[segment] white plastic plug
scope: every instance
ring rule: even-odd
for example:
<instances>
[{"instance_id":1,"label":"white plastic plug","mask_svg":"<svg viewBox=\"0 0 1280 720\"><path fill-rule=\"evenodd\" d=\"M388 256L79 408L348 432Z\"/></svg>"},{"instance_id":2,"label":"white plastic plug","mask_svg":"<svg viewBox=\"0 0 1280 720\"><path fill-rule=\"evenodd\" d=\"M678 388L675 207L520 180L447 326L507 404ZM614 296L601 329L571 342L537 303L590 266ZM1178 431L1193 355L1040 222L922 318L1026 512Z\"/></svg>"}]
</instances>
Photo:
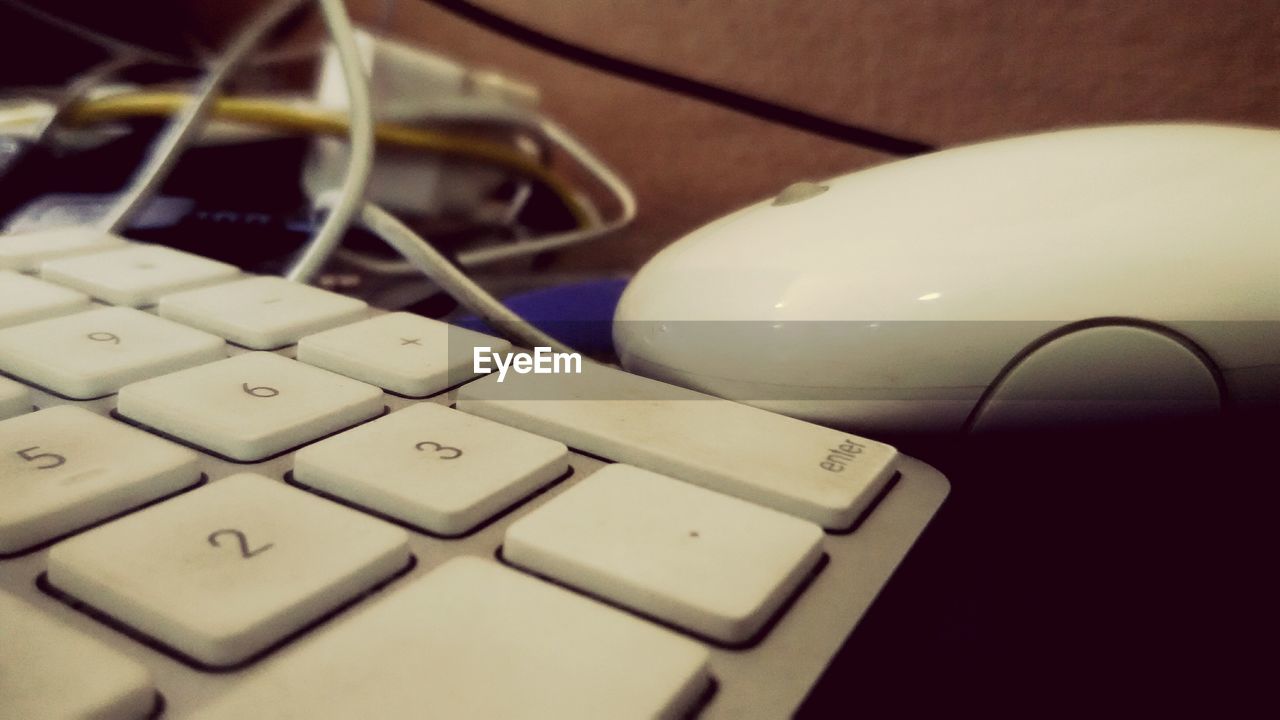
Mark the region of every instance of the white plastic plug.
<instances>
[{"instance_id":1,"label":"white plastic plug","mask_svg":"<svg viewBox=\"0 0 1280 720\"><path fill-rule=\"evenodd\" d=\"M370 93L376 120L408 125L424 124L442 114L453 117L501 117L497 110L517 107L527 110L538 103L538 89L492 72L470 69L450 59L407 44L359 30L355 37L370 78ZM406 149L380 147L365 197L397 214L422 215L470 213L506 179L506 173L495 168L443 159L439 156ZM340 184L346 166L347 150L344 140L317 137L304 171L304 189L311 198ZM346 86L335 54L330 47L323 56L314 99L321 107L340 112L348 108Z\"/></svg>"}]
</instances>

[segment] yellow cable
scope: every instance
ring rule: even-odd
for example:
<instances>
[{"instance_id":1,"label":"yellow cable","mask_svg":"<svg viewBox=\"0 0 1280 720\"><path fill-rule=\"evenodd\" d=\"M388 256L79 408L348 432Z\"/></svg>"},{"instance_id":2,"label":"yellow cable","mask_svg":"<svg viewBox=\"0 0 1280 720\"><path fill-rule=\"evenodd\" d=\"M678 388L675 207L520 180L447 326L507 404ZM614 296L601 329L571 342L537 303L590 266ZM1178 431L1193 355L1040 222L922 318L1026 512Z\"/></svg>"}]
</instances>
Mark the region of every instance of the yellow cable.
<instances>
[{"instance_id":1,"label":"yellow cable","mask_svg":"<svg viewBox=\"0 0 1280 720\"><path fill-rule=\"evenodd\" d=\"M585 227L591 223L591 215L563 180L526 156L502 144L464 135L417 128L395 123L381 122L374 127L377 142L482 161L514 171L547 185L569 209L579 226ZM215 100L211 116L220 120L256 125L286 131L346 136L348 120L341 114L267 99L225 97ZM80 125L145 116L169 116L181 110L189 101L189 96L182 93L143 92L114 95L81 102L67 112L66 123Z\"/></svg>"}]
</instances>

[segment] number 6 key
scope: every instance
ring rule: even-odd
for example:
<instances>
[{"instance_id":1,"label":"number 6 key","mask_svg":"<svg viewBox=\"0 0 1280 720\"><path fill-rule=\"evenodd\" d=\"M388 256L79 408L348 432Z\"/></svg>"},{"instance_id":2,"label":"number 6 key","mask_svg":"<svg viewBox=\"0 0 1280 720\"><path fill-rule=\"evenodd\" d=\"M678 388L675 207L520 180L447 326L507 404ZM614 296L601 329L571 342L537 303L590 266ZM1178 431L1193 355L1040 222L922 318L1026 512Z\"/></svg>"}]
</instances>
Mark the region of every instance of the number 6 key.
<instances>
[{"instance_id":1,"label":"number 6 key","mask_svg":"<svg viewBox=\"0 0 1280 720\"><path fill-rule=\"evenodd\" d=\"M410 560L406 533L392 525L258 475L245 473L233 476L59 544L49 554L48 580L52 586L150 637L198 666L217 668L236 667L406 567Z\"/></svg>"},{"instance_id":2,"label":"number 6 key","mask_svg":"<svg viewBox=\"0 0 1280 720\"><path fill-rule=\"evenodd\" d=\"M233 460L255 462L374 417L383 411L383 393L379 388L271 353L253 352L127 386L120 391L118 409L122 416Z\"/></svg>"}]
</instances>

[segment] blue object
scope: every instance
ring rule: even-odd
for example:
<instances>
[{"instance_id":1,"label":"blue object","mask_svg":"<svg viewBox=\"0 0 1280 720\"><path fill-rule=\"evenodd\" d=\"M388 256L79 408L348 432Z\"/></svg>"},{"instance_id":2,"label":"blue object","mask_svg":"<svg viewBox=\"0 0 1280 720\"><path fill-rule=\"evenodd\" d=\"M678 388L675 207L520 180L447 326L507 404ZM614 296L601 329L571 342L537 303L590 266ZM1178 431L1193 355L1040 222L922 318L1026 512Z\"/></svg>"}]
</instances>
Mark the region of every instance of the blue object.
<instances>
[{"instance_id":1,"label":"blue object","mask_svg":"<svg viewBox=\"0 0 1280 720\"><path fill-rule=\"evenodd\" d=\"M503 299L504 304L546 334L586 355L598 357L613 355L612 324L615 310L628 280L620 278L601 279L516 294ZM489 334L498 335L491 327L475 316L467 316L453 322L457 325Z\"/></svg>"}]
</instances>

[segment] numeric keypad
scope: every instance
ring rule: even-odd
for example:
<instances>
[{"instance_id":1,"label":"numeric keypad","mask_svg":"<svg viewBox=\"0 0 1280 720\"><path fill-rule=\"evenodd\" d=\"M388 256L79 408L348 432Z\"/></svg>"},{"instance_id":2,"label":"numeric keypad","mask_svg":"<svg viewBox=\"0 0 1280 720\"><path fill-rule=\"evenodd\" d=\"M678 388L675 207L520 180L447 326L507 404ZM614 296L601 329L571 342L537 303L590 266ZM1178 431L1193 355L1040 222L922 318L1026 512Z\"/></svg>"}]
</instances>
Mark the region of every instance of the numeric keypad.
<instances>
[{"instance_id":1,"label":"numeric keypad","mask_svg":"<svg viewBox=\"0 0 1280 720\"><path fill-rule=\"evenodd\" d=\"M30 391L26 386L0 376L0 421L32 410L31 397Z\"/></svg>"},{"instance_id":2,"label":"numeric keypad","mask_svg":"<svg viewBox=\"0 0 1280 720\"><path fill-rule=\"evenodd\" d=\"M616 464L604 468L507 527L503 553L512 563L725 643L742 643L750 640L821 560L823 532L818 525L631 466Z\"/></svg>"},{"instance_id":3,"label":"numeric keypad","mask_svg":"<svg viewBox=\"0 0 1280 720\"><path fill-rule=\"evenodd\" d=\"M195 714L197 720L235 720L263 715L264 708L280 708L284 689L306 689L286 694L290 704L280 715L291 718L551 718L562 720L688 718L712 683L707 650L686 638L487 560L467 556L453 560L362 608L346 621L301 643L294 652L237 683Z\"/></svg>"},{"instance_id":4,"label":"numeric keypad","mask_svg":"<svg viewBox=\"0 0 1280 720\"><path fill-rule=\"evenodd\" d=\"M149 716L158 700L148 671L135 661L100 642L69 628L15 598L0 593L0 696L0 718L15 720L30 718L92 718L96 720L135 720Z\"/></svg>"},{"instance_id":5,"label":"numeric keypad","mask_svg":"<svg viewBox=\"0 0 1280 720\"><path fill-rule=\"evenodd\" d=\"M78 407L57 406L0 422L0 554L15 553L199 482L198 455L190 450Z\"/></svg>"},{"instance_id":6,"label":"numeric keypad","mask_svg":"<svg viewBox=\"0 0 1280 720\"><path fill-rule=\"evenodd\" d=\"M118 410L122 416L233 460L258 461L376 416L384 409L381 389L271 353L245 353L215 363L129 385L120 392Z\"/></svg>"},{"instance_id":7,"label":"numeric keypad","mask_svg":"<svg viewBox=\"0 0 1280 720\"><path fill-rule=\"evenodd\" d=\"M568 471L568 450L563 444L431 403L420 403L300 450L295 459L295 477L299 482L440 535L458 535L468 531Z\"/></svg>"},{"instance_id":8,"label":"numeric keypad","mask_svg":"<svg viewBox=\"0 0 1280 720\"><path fill-rule=\"evenodd\" d=\"M305 337L297 343L299 360L377 385L393 392L412 397L424 397L474 378L474 348L487 347L498 354L508 352L512 345L507 341L405 312L386 314Z\"/></svg>"},{"instance_id":9,"label":"numeric keypad","mask_svg":"<svg viewBox=\"0 0 1280 720\"><path fill-rule=\"evenodd\" d=\"M88 308L91 299L85 294L11 271L0 270L0 327L13 326Z\"/></svg>"},{"instance_id":10,"label":"numeric keypad","mask_svg":"<svg viewBox=\"0 0 1280 720\"><path fill-rule=\"evenodd\" d=\"M277 277L264 276L236 280L211 287L185 291L165 296L159 302L159 315L219 335L236 344L253 349L270 350L294 344L305 335L356 320L365 314L367 305L362 301Z\"/></svg>"},{"instance_id":11,"label":"numeric keypad","mask_svg":"<svg viewBox=\"0 0 1280 720\"><path fill-rule=\"evenodd\" d=\"M97 252L127 245L125 238L84 226L69 226L65 227L28 231L0 236L0 267L21 271L35 271L42 261L54 258Z\"/></svg>"},{"instance_id":12,"label":"numeric keypad","mask_svg":"<svg viewBox=\"0 0 1280 720\"><path fill-rule=\"evenodd\" d=\"M202 664L220 667L239 664L405 567L410 559L406 534L394 526L260 476L246 473L222 479L198 490L97 529L55 547L49 554L49 581L53 585Z\"/></svg>"},{"instance_id":13,"label":"numeric keypad","mask_svg":"<svg viewBox=\"0 0 1280 720\"><path fill-rule=\"evenodd\" d=\"M50 260L41 265L41 274L44 278L85 292L110 304L137 307L153 306L161 295L236 277L239 272L234 266L158 245L135 244L128 247L104 251L92 255Z\"/></svg>"},{"instance_id":14,"label":"numeric keypad","mask_svg":"<svg viewBox=\"0 0 1280 720\"><path fill-rule=\"evenodd\" d=\"M0 368L13 375L73 399L88 399L112 394L128 383L223 358L226 354L225 344L220 338L134 309L118 307L101 307L88 311L0 330Z\"/></svg>"}]
</instances>

